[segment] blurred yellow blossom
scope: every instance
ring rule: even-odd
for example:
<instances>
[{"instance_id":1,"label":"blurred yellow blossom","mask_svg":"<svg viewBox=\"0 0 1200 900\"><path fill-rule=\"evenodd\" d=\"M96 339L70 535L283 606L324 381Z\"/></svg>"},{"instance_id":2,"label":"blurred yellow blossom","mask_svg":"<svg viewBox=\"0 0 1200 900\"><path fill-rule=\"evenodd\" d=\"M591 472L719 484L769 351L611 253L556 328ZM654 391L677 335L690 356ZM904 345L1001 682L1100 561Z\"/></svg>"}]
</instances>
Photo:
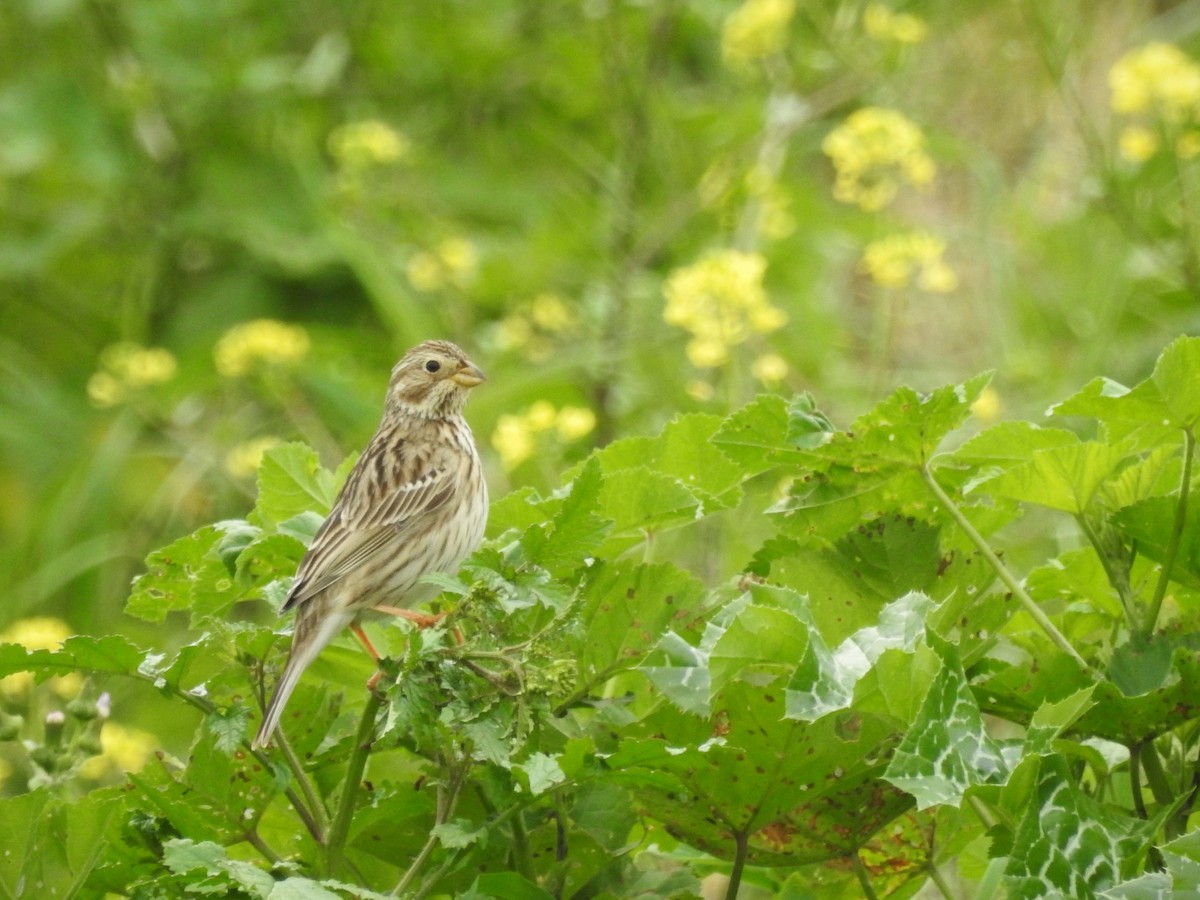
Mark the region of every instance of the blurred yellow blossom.
<instances>
[{"instance_id":1,"label":"blurred yellow blossom","mask_svg":"<svg viewBox=\"0 0 1200 900\"><path fill-rule=\"evenodd\" d=\"M265 452L280 443L280 438L273 436L263 436L240 443L231 449L226 455L224 462L224 467L227 473L235 478L246 478L254 475L257 471Z\"/></svg>"},{"instance_id":2,"label":"blurred yellow blossom","mask_svg":"<svg viewBox=\"0 0 1200 900\"><path fill-rule=\"evenodd\" d=\"M795 11L795 0L746 0L725 18L722 34L722 52L725 60L729 65L742 66L777 53L787 44L788 28Z\"/></svg>"},{"instance_id":3,"label":"blurred yellow blossom","mask_svg":"<svg viewBox=\"0 0 1200 900\"><path fill-rule=\"evenodd\" d=\"M413 287L423 292L433 292L450 284L461 289L470 283L478 264L478 252L470 241L461 237L450 237L443 240L432 249L417 251L410 258L406 268L406 274Z\"/></svg>"},{"instance_id":4,"label":"blurred yellow blossom","mask_svg":"<svg viewBox=\"0 0 1200 900\"><path fill-rule=\"evenodd\" d=\"M56 650L72 633L68 625L62 620L52 617L32 617L14 621L0 633L0 643L18 644L29 650ZM10 696L18 696L30 690L34 683L34 675L28 672L19 672L0 679L0 692ZM82 677L77 673L69 673L64 676L57 676L51 679L51 686L59 697L75 697L82 684Z\"/></svg>"},{"instance_id":5,"label":"blurred yellow blossom","mask_svg":"<svg viewBox=\"0 0 1200 900\"><path fill-rule=\"evenodd\" d=\"M689 382L686 387L687 393L694 399L702 402L712 400L715 394L715 388L710 382L698 379Z\"/></svg>"},{"instance_id":6,"label":"blurred yellow blossom","mask_svg":"<svg viewBox=\"0 0 1200 900\"><path fill-rule=\"evenodd\" d=\"M1176 142L1176 154L1179 158L1184 160L1191 159L1200 154L1200 131L1194 130L1189 130L1181 135Z\"/></svg>"},{"instance_id":7,"label":"blurred yellow blossom","mask_svg":"<svg viewBox=\"0 0 1200 900\"><path fill-rule=\"evenodd\" d=\"M1001 414L1002 404L999 392L992 385L985 386L979 396L971 405L971 412L985 424L989 424L997 420Z\"/></svg>"},{"instance_id":8,"label":"blurred yellow blossom","mask_svg":"<svg viewBox=\"0 0 1200 900\"><path fill-rule=\"evenodd\" d=\"M300 361L307 355L310 345L308 334L303 327L269 319L259 319L233 326L221 336L214 348L214 360L219 374L230 378L244 376L260 364L288 364Z\"/></svg>"},{"instance_id":9,"label":"blurred yellow blossom","mask_svg":"<svg viewBox=\"0 0 1200 900\"><path fill-rule=\"evenodd\" d=\"M914 44L922 42L928 34L928 26L924 20L913 14L895 12L882 2L872 2L867 7L863 16L864 29L871 38L880 42L892 42L904 44Z\"/></svg>"},{"instance_id":10,"label":"blurred yellow blossom","mask_svg":"<svg viewBox=\"0 0 1200 900\"><path fill-rule=\"evenodd\" d=\"M789 368L787 363L779 354L769 353L755 357L751 367L751 372L755 378L767 384L778 383L788 376Z\"/></svg>"},{"instance_id":11,"label":"blurred yellow blossom","mask_svg":"<svg viewBox=\"0 0 1200 900\"><path fill-rule=\"evenodd\" d=\"M105 721L100 736L101 754L87 759L79 770L85 778L99 779L110 773L139 772L158 747L158 740L153 734L133 728L128 728L114 721Z\"/></svg>"},{"instance_id":12,"label":"blurred yellow blossom","mask_svg":"<svg viewBox=\"0 0 1200 900\"><path fill-rule=\"evenodd\" d=\"M946 248L945 241L929 232L911 231L892 235L867 244L860 264L875 283L887 288L903 288L914 282L919 289L934 293L952 292L958 285L957 275L943 259Z\"/></svg>"},{"instance_id":13,"label":"blurred yellow blossom","mask_svg":"<svg viewBox=\"0 0 1200 900\"><path fill-rule=\"evenodd\" d=\"M1120 114L1150 113L1171 124L1195 118L1200 101L1200 66L1174 44L1153 42L1130 51L1114 64L1109 74L1112 109Z\"/></svg>"},{"instance_id":14,"label":"blurred yellow blossom","mask_svg":"<svg viewBox=\"0 0 1200 900\"><path fill-rule=\"evenodd\" d=\"M742 342L753 332L767 333L782 327L787 321L786 313L770 303L762 283L767 261L761 254L732 250L722 250L711 253L692 265L673 270L663 287L666 300L663 315L664 321L688 331L693 335L687 346L688 359L697 367L708 368L723 365L728 359L730 347Z\"/></svg>"},{"instance_id":15,"label":"blurred yellow blossom","mask_svg":"<svg viewBox=\"0 0 1200 900\"><path fill-rule=\"evenodd\" d=\"M492 446L496 449L506 470L512 470L535 454L537 449L538 435L554 433L561 442L568 443L579 440L595 429L596 420L594 412L586 407L566 406L559 409L547 401L538 400L520 414L508 414L500 416L491 437Z\"/></svg>"},{"instance_id":16,"label":"blurred yellow blossom","mask_svg":"<svg viewBox=\"0 0 1200 900\"><path fill-rule=\"evenodd\" d=\"M401 161L408 153L411 146L409 140L401 133L379 120L365 120L343 124L334 129L329 135L328 146L331 155L341 166L360 169L375 165L386 165Z\"/></svg>"},{"instance_id":17,"label":"blurred yellow blossom","mask_svg":"<svg viewBox=\"0 0 1200 900\"><path fill-rule=\"evenodd\" d=\"M147 348L131 342L118 342L104 349L100 355L100 369L90 377L87 387L88 396L96 406L112 407L128 399L131 394L144 388L169 381L176 374L177 364L174 355L164 348L156 347Z\"/></svg>"},{"instance_id":18,"label":"blurred yellow blossom","mask_svg":"<svg viewBox=\"0 0 1200 900\"><path fill-rule=\"evenodd\" d=\"M878 211L893 200L902 184L922 186L931 182L936 173L936 166L925 150L923 133L918 126L898 111L879 107L866 107L851 114L844 123L829 133L821 146L832 162L837 173L833 193L840 202L853 203L868 211Z\"/></svg>"},{"instance_id":19,"label":"blurred yellow blossom","mask_svg":"<svg viewBox=\"0 0 1200 900\"><path fill-rule=\"evenodd\" d=\"M1144 162L1155 155L1159 148L1159 137L1153 130L1142 125L1129 125L1121 130L1118 140L1118 148L1121 156L1129 162L1138 163Z\"/></svg>"},{"instance_id":20,"label":"blurred yellow blossom","mask_svg":"<svg viewBox=\"0 0 1200 900\"><path fill-rule=\"evenodd\" d=\"M555 333L564 331L575 325L575 316L573 312L559 295L546 292L536 296L530 304L530 318L543 331Z\"/></svg>"},{"instance_id":21,"label":"blurred yellow blossom","mask_svg":"<svg viewBox=\"0 0 1200 900\"><path fill-rule=\"evenodd\" d=\"M528 358L536 359L548 356L560 338L574 333L579 326L579 316L573 307L560 294L544 292L520 304L496 324L496 338L503 349L520 349Z\"/></svg>"}]
</instances>

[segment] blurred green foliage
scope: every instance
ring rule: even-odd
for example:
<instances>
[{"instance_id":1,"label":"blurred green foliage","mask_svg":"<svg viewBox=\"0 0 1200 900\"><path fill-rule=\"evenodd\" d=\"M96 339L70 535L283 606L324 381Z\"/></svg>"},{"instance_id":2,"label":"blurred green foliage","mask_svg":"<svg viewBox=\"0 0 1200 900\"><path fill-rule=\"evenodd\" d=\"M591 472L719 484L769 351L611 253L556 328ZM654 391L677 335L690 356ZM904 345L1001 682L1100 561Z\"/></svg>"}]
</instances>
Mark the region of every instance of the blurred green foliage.
<instances>
[{"instance_id":1,"label":"blurred green foliage","mask_svg":"<svg viewBox=\"0 0 1200 900\"><path fill-rule=\"evenodd\" d=\"M1196 163L1187 147L1195 111L1114 104L1109 73L1127 53L1158 38L1190 42L1200 21L1194 3L1063 0L868 2L579 2L270 4L257 0L10 0L0 5L0 563L7 595L0 623L51 613L82 634L122 633L161 646L162 628L128 620L120 609L147 552L205 523L243 515L252 501L254 453L272 440L305 439L332 468L371 434L390 363L416 340L444 336L466 345L492 378L469 407L496 496L526 485L546 490L593 448L619 436L654 433L680 410L724 414L761 390L814 391L831 415L847 420L900 382L924 388L988 368L999 370L980 417L1027 416L1101 372L1131 384L1146 375L1160 346L1197 323ZM862 177L896 196L876 205L834 190L855 162L828 138L859 112L878 108L903 115ZM667 552L705 577L724 577L742 566L762 527L748 513L743 528ZM260 320L303 326L307 349L290 353L278 331L251 347L245 369L221 369L217 346L235 327ZM663 318L671 283L706 298ZM165 348L172 364L147 356L144 348ZM897 155L905 121L914 145ZM714 337L703 324L728 316Z\"/></svg>"}]
</instances>

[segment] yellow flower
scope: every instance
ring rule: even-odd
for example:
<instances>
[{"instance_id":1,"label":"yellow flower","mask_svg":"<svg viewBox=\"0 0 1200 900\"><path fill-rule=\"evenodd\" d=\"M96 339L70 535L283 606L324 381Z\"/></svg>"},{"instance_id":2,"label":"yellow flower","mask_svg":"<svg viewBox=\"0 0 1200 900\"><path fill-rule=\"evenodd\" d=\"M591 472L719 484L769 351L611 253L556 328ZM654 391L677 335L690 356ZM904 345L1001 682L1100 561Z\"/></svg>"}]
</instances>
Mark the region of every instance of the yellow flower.
<instances>
[{"instance_id":1,"label":"yellow flower","mask_svg":"<svg viewBox=\"0 0 1200 900\"><path fill-rule=\"evenodd\" d=\"M548 430L554 427L556 421L557 413L553 405L543 400L534 403L527 411L525 415L526 422L532 431L537 432Z\"/></svg>"},{"instance_id":2,"label":"yellow flower","mask_svg":"<svg viewBox=\"0 0 1200 900\"><path fill-rule=\"evenodd\" d=\"M1189 130L1180 136L1176 142L1176 154L1180 159L1185 160L1191 159L1200 154L1200 131L1194 130Z\"/></svg>"},{"instance_id":3,"label":"yellow flower","mask_svg":"<svg viewBox=\"0 0 1200 900\"><path fill-rule=\"evenodd\" d=\"M902 183L921 187L931 182L936 172L936 166L924 148L924 136L919 127L898 111L879 107L866 107L851 114L843 124L829 133L822 144L822 148L832 161L836 174L833 196L841 202L854 203L868 211L877 211L893 201Z\"/></svg>"},{"instance_id":4,"label":"yellow flower","mask_svg":"<svg viewBox=\"0 0 1200 900\"><path fill-rule=\"evenodd\" d=\"M243 442L233 448L226 454L224 465L226 472L234 478L246 478L256 474L265 452L280 442L279 437L269 436L263 436Z\"/></svg>"},{"instance_id":5,"label":"yellow flower","mask_svg":"<svg viewBox=\"0 0 1200 900\"><path fill-rule=\"evenodd\" d=\"M558 333L570 329L575 323L575 315L563 299L559 295L551 293L542 293L534 297L530 305L530 317L537 326L544 331L552 333Z\"/></svg>"},{"instance_id":6,"label":"yellow flower","mask_svg":"<svg viewBox=\"0 0 1200 900\"><path fill-rule=\"evenodd\" d=\"M328 146L331 155L341 166L360 169L375 165L388 165L399 161L409 153L411 145L405 136L381 121L375 120L367 120L341 125L330 132Z\"/></svg>"},{"instance_id":7,"label":"yellow flower","mask_svg":"<svg viewBox=\"0 0 1200 900\"><path fill-rule=\"evenodd\" d=\"M787 321L786 313L771 304L762 283L766 265L765 259L761 254L730 250L712 252L692 265L677 269L670 274L663 288L666 302L662 316L667 323L687 330L692 336L685 350L693 365L702 368L718 367L727 361L730 347L742 342L753 332L767 333L782 327Z\"/></svg>"},{"instance_id":8,"label":"yellow flower","mask_svg":"<svg viewBox=\"0 0 1200 900\"><path fill-rule=\"evenodd\" d=\"M688 383L686 387L687 392L692 398L702 402L710 400L715 396L715 390L713 386L710 382L696 379Z\"/></svg>"},{"instance_id":9,"label":"yellow flower","mask_svg":"<svg viewBox=\"0 0 1200 900\"><path fill-rule=\"evenodd\" d=\"M734 66L743 66L757 60L768 57L782 50L787 41L789 25L795 10L795 0L748 0L727 16L722 30L722 54L727 63Z\"/></svg>"},{"instance_id":10,"label":"yellow flower","mask_svg":"<svg viewBox=\"0 0 1200 900\"><path fill-rule=\"evenodd\" d=\"M934 293L944 293L954 290L958 285L957 275L944 261L945 241L923 230L895 234L867 244L860 265L876 284L890 288L904 288L915 281L919 289Z\"/></svg>"},{"instance_id":11,"label":"yellow flower","mask_svg":"<svg viewBox=\"0 0 1200 900\"><path fill-rule=\"evenodd\" d=\"M533 433L525 419L519 416L506 414L500 416L491 437L492 446L496 449L506 470L512 470L533 455L535 445Z\"/></svg>"},{"instance_id":12,"label":"yellow flower","mask_svg":"<svg viewBox=\"0 0 1200 900\"><path fill-rule=\"evenodd\" d=\"M127 400L131 394L145 388L171 380L176 373L177 365L174 355L164 348L156 347L147 348L131 342L119 342L104 349L100 356L100 369L89 378L87 390L90 399L98 406L111 407Z\"/></svg>"},{"instance_id":13,"label":"yellow flower","mask_svg":"<svg viewBox=\"0 0 1200 900\"><path fill-rule=\"evenodd\" d=\"M473 244L465 238L451 237L443 240L431 250L415 252L410 258L406 270L407 278L414 288L424 292L433 292L449 284L464 288L470 281L478 264L478 254Z\"/></svg>"},{"instance_id":14,"label":"yellow flower","mask_svg":"<svg viewBox=\"0 0 1200 900\"><path fill-rule=\"evenodd\" d=\"M84 762L80 769L82 775L93 780L101 778L112 772L139 772L159 745L157 738L148 732L126 727L114 721L108 721L103 724L100 737L102 750L101 754L90 758Z\"/></svg>"},{"instance_id":15,"label":"yellow flower","mask_svg":"<svg viewBox=\"0 0 1200 900\"><path fill-rule=\"evenodd\" d=\"M990 385L983 388L979 396L971 406L971 412L985 424L989 424L997 420L1001 414L1002 404L999 392Z\"/></svg>"},{"instance_id":16,"label":"yellow flower","mask_svg":"<svg viewBox=\"0 0 1200 900\"><path fill-rule=\"evenodd\" d=\"M555 425L559 438L564 441L575 441L594 431L597 418L591 409L584 407L566 406L559 411L556 420Z\"/></svg>"},{"instance_id":17,"label":"yellow flower","mask_svg":"<svg viewBox=\"0 0 1200 900\"><path fill-rule=\"evenodd\" d=\"M1157 134L1151 129L1141 125L1129 125L1121 130L1118 140L1119 154L1126 160L1133 163L1142 163L1154 156L1159 148L1159 140Z\"/></svg>"},{"instance_id":18,"label":"yellow flower","mask_svg":"<svg viewBox=\"0 0 1200 900\"><path fill-rule=\"evenodd\" d=\"M306 356L310 347L309 336L303 327L269 319L259 319L233 326L220 338L214 348L214 359L217 370L222 376L232 378L246 375L260 365L280 365L296 363Z\"/></svg>"},{"instance_id":19,"label":"yellow flower","mask_svg":"<svg viewBox=\"0 0 1200 900\"><path fill-rule=\"evenodd\" d=\"M1154 42L1132 50L1124 55L1110 70L1109 81L1112 109L1119 114L1152 113L1168 122L1177 122L1195 117L1200 100L1200 66L1179 48L1169 43Z\"/></svg>"},{"instance_id":20,"label":"yellow flower","mask_svg":"<svg viewBox=\"0 0 1200 900\"><path fill-rule=\"evenodd\" d=\"M913 14L895 12L883 3L873 2L866 8L863 18L864 28L867 34L876 41L906 44L916 44L924 40L928 32L928 26L924 20Z\"/></svg>"},{"instance_id":21,"label":"yellow flower","mask_svg":"<svg viewBox=\"0 0 1200 900\"><path fill-rule=\"evenodd\" d=\"M788 376L789 368L788 364L781 356L772 353L762 355L756 358L752 364L751 371L755 378L767 384L778 383Z\"/></svg>"}]
</instances>

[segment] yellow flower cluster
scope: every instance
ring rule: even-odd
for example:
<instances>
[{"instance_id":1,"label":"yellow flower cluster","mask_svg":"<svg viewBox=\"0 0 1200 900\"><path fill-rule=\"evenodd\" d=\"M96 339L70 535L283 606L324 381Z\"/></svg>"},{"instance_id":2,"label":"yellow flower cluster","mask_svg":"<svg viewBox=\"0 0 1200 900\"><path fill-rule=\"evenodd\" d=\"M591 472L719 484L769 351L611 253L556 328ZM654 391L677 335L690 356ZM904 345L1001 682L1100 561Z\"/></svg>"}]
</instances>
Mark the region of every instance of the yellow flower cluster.
<instances>
[{"instance_id":1,"label":"yellow flower cluster","mask_svg":"<svg viewBox=\"0 0 1200 900\"><path fill-rule=\"evenodd\" d=\"M528 302L520 305L497 324L497 337L502 349L521 349L528 357L536 359L548 355L553 348L553 339L574 332L578 324L578 315L559 294L546 292L538 295Z\"/></svg>"},{"instance_id":2,"label":"yellow flower cluster","mask_svg":"<svg viewBox=\"0 0 1200 900\"><path fill-rule=\"evenodd\" d=\"M127 400L130 395L144 388L165 382L174 377L177 369L176 359L168 350L156 347L146 348L130 342L121 342L109 346L100 355L100 369L90 377L87 387L87 393L92 402L101 407L113 407Z\"/></svg>"},{"instance_id":3,"label":"yellow flower cluster","mask_svg":"<svg viewBox=\"0 0 1200 900\"><path fill-rule=\"evenodd\" d=\"M777 53L785 46L788 35L788 28L795 11L795 0L748 0L726 17L722 33L722 51L724 60L732 66L744 66Z\"/></svg>"},{"instance_id":4,"label":"yellow flower cluster","mask_svg":"<svg viewBox=\"0 0 1200 900\"><path fill-rule=\"evenodd\" d=\"M0 633L0 643L18 644L29 650L55 650L73 633L63 620L52 617L31 617L13 622ZM26 693L33 687L34 677L32 673L22 672L10 675L0 680L0 692L10 696L19 696ZM51 687L59 697L73 698L82 687L83 680L79 674L73 672L50 679Z\"/></svg>"},{"instance_id":5,"label":"yellow flower cluster","mask_svg":"<svg viewBox=\"0 0 1200 900\"><path fill-rule=\"evenodd\" d=\"M415 252L407 264L406 273L411 286L423 292L432 292L449 285L462 289L469 284L478 265L478 253L470 241L461 237L451 237L443 240L431 250Z\"/></svg>"},{"instance_id":6,"label":"yellow flower cluster","mask_svg":"<svg viewBox=\"0 0 1200 900\"><path fill-rule=\"evenodd\" d=\"M756 357L751 366L751 372L754 377L765 384L777 384L787 377L790 370L787 361L777 354L769 353Z\"/></svg>"},{"instance_id":7,"label":"yellow flower cluster","mask_svg":"<svg viewBox=\"0 0 1200 900\"><path fill-rule=\"evenodd\" d=\"M958 285L958 276L944 260L946 245L943 239L924 231L913 231L893 235L867 244L860 264L875 283L887 288L903 288L914 282L919 289L935 293L952 292Z\"/></svg>"},{"instance_id":8,"label":"yellow flower cluster","mask_svg":"<svg viewBox=\"0 0 1200 900\"><path fill-rule=\"evenodd\" d=\"M1168 43L1154 42L1135 49L1124 55L1109 71L1112 110L1133 120L1124 125L1118 137L1118 148L1122 157L1133 163L1141 163L1154 156L1162 146L1161 133L1165 133L1178 157L1188 159L1200 154L1200 65L1176 46Z\"/></svg>"},{"instance_id":9,"label":"yellow flower cluster","mask_svg":"<svg viewBox=\"0 0 1200 900\"><path fill-rule=\"evenodd\" d=\"M578 440L592 432L596 423L595 414L587 407L567 406L557 409L547 401L537 401L520 415L501 415L491 437L492 446L496 449L506 470L512 470L533 455L537 447L538 436L542 434L554 434L560 442L566 443Z\"/></svg>"},{"instance_id":10,"label":"yellow flower cluster","mask_svg":"<svg viewBox=\"0 0 1200 900\"><path fill-rule=\"evenodd\" d=\"M710 254L694 264L672 271L664 286L665 304L663 318L667 323L685 329L693 335L686 348L689 360L698 368L715 368L728 361L730 347L744 341L752 333L769 333L783 326L787 320L786 314L770 303L763 285L766 262L761 254L730 250L722 250Z\"/></svg>"},{"instance_id":11,"label":"yellow flower cluster","mask_svg":"<svg viewBox=\"0 0 1200 900\"><path fill-rule=\"evenodd\" d=\"M334 129L328 137L328 148L331 155L340 166L352 169L364 169L372 166L393 164L403 159L410 152L411 145L408 139L401 133L379 120L365 120L341 125Z\"/></svg>"},{"instance_id":12,"label":"yellow flower cluster","mask_svg":"<svg viewBox=\"0 0 1200 900\"><path fill-rule=\"evenodd\" d=\"M265 436L252 439L241 443L232 448L225 457L224 466L227 473L235 478L248 478L256 473L260 465L265 452L280 443L279 438L274 436Z\"/></svg>"},{"instance_id":13,"label":"yellow flower cluster","mask_svg":"<svg viewBox=\"0 0 1200 900\"><path fill-rule=\"evenodd\" d=\"M970 411L985 424L990 424L999 419L1003 408L1002 397L992 385L984 387L977 399L971 404Z\"/></svg>"},{"instance_id":14,"label":"yellow flower cluster","mask_svg":"<svg viewBox=\"0 0 1200 900\"><path fill-rule=\"evenodd\" d=\"M214 349L214 359L217 370L222 376L233 378L248 374L261 364L293 364L305 358L310 348L309 336L303 327L269 319L259 319L233 326L219 339Z\"/></svg>"},{"instance_id":15,"label":"yellow flower cluster","mask_svg":"<svg viewBox=\"0 0 1200 900\"><path fill-rule=\"evenodd\" d=\"M80 772L84 777L97 780L111 773L139 772L158 747L158 739L148 732L126 727L114 721L105 721L100 736L102 754L90 758L83 763Z\"/></svg>"},{"instance_id":16,"label":"yellow flower cluster","mask_svg":"<svg viewBox=\"0 0 1200 900\"><path fill-rule=\"evenodd\" d=\"M882 2L873 2L866 8L863 18L864 29L871 38L882 43L915 44L922 42L928 34L928 27L926 22L918 16L908 13L897 13Z\"/></svg>"},{"instance_id":17,"label":"yellow flower cluster","mask_svg":"<svg viewBox=\"0 0 1200 900\"><path fill-rule=\"evenodd\" d=\"M880 107L866 107L851 114L843 124L829 133L821 145L835 167L836 177L833 193L838 201L856 204L866 211L879 211L893 200L902 184L922 186L931 182L936 173L936 166L925 149L924 135L918 126L898 111Z\"/></svg>"}]
</instances>

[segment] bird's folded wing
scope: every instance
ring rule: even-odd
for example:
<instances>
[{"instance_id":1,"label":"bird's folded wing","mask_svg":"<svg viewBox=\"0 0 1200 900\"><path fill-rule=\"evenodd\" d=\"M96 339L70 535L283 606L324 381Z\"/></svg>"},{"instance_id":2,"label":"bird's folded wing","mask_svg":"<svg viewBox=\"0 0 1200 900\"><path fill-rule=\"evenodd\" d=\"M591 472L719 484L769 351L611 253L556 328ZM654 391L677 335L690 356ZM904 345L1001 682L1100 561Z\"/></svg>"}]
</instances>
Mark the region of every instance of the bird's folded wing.
<instances>
[{"instance_id":1,"label":"bird's folded wing","mask_svg":"<svg viewBox=\"0 0 1200 900\"><path fill-rule=\"evenodd\" d=\"M437 466L402 484L389 484L374 466L362 464L361 459L329 516L317 533L298 569L284 609L291 609L332 585L364 564L388 544L394 544L418 520L446 503L454 491L453 467L444 460L430 460Z\"/></svg>"}]
</instances>

